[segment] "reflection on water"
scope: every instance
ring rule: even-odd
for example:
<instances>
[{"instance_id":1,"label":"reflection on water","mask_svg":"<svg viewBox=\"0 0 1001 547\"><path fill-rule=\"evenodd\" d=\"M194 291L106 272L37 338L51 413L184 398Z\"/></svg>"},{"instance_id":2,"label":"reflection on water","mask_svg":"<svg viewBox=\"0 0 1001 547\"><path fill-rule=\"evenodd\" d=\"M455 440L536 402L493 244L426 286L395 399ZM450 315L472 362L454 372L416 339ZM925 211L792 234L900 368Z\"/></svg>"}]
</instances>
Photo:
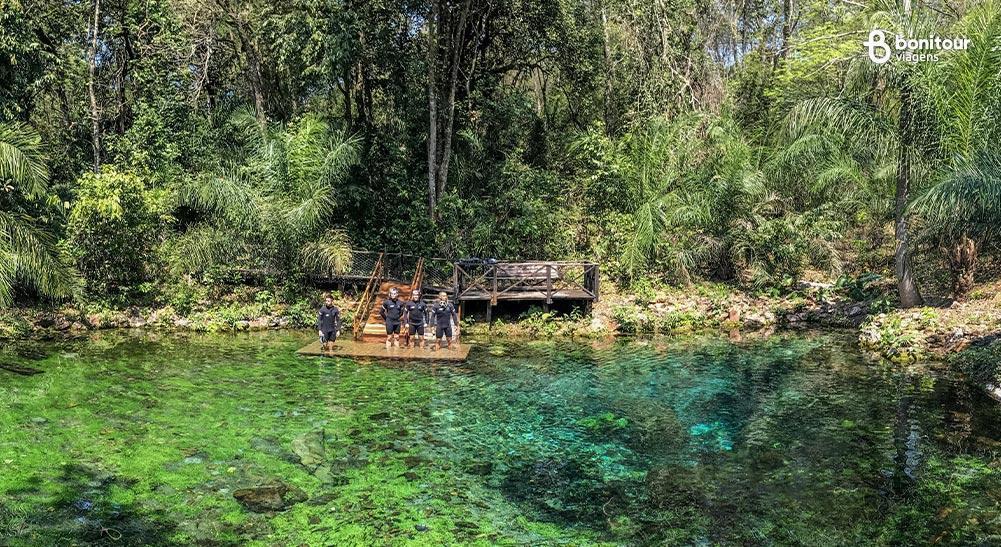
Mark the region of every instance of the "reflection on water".
<instances>
[{"instance_id":1,"label":"reflection on water","mask_svg":"<svg viewBox=\"0 0 1001 547\"><path fill-rule=\"evenodd\" d=\"M863 361L848 336L799 334L736 342L717 337L591 342L483 341L462 367L295 358L293 352L307 334L232 335L145 338L115 335L52 345L24 343L5 349L3 360L47 371L35 377L0 376L0 457L6 471L0 479L0 536L13 545L59 542L132 544L353 543L636 543L819 544L926 542L965 543L1001 540L1001 410L977 389L936 366L908 370ZM278 481L299 487L310 497L277 513L251 513L234 501L233 490Z\"/></svg>"}]
</instances>

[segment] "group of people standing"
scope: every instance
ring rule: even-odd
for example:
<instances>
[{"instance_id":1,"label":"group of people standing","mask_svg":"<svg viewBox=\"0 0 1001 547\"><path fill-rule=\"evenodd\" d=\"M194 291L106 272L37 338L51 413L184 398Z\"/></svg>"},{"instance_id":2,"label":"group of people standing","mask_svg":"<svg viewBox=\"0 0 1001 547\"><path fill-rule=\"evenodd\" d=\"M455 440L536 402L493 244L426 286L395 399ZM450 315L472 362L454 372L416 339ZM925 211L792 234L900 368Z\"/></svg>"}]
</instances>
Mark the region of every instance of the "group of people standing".
<instances>
[{"instance_id":1,"label":"group of people standing","mask_svg":"<svg viewBox=\"0 0 1001 547\"><path fill-rule=\"evenodd\" d=\"M399 346L399 338L402 330L405 337L405 347L428 347L426 339L426 330L429 325L434 328L435 341L433 349L439 349L443 343L446 348L450 348L453 341L457 341L458 313L445 292L440 292L436 301L429 306L422 301L420 289L412 290L410 301L401 301L398 288L393 287L381 305L379 313L385 324L386 330L386 347ZM335 306L331 295L326 294L318 313L316 325L323 350L331 351L341 328L340 310Z\"/></svg>"},{"instance_id":2,"label":"group of people standing","mask_svg":"<svg viewBox=\"0 0 1001 547\"><path fill-rule=\"evenodd\" d=\"M425 336L427 327L430 323L435 329L434 336L435 344L433 349L439 349L443 342L446 348L450 348L456 334L453 329L453 325L458 325L458 316L454 306L449 300L445 292L440 292L436 301L430 307L424 303L419 289L412 290L410 301L403 302L399 297L399 291L395 287L390 289L388 298L384 300L380 309L380 316L385 322L387 335L385 343L387 348L398 346L401 329L406 325L405 342L406 347L427 347Z\"/></svg>"}]
</instances>

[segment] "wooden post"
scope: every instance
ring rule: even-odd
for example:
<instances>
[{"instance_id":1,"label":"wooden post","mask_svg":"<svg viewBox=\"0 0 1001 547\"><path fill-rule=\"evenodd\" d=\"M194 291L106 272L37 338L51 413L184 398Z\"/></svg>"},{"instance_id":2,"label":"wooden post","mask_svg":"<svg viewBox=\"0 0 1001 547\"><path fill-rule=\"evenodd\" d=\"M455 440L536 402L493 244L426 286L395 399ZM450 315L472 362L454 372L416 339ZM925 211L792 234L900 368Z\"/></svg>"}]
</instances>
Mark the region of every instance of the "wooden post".
<instances>
[{"instance_id":1,"label":"wooden post","mask_svg":"<svg viewBox=\"0 0 1001 547\"><path fill-rule=\"evenodd\" d=\"M497 301L497 290L498 286L497 279L497 265L491 266L493 275L492 284L492 290L490 298L490 306L496 305Z\"/></svg>"},{"instance_id":2,"label":"wooden post","mask_svg":"<svg viewBox=\"0 0 1001 547\"><path fill-rule=\"evenodd\" d=\"M548 312L549 305L552 303L552 267L551 263L546 265L547 273L547 286L546 311Z\"/></svg>"},{"instance_id":3,"label":"wooden post","mask_svg":"<svg viewBox=\"0 0 1001 547\"><path fill-rule=\"evenodd\" d=\"M493 305L489 300L486 313L488 326L492 325L492 311Z\"/></svg>"},{"instance_id":4,"label":"wooden post","mask_svg":"<svg viewBox=\"0 0 1001 547\"><path fill-rule=\"evenodd\" d=\"M592 266L592 270L594 290L593 289L594 296L593 301L598 301L600 297L599 288L600 290L600 275L599 266L596 264Z\"/></svg>"}]
</instances>

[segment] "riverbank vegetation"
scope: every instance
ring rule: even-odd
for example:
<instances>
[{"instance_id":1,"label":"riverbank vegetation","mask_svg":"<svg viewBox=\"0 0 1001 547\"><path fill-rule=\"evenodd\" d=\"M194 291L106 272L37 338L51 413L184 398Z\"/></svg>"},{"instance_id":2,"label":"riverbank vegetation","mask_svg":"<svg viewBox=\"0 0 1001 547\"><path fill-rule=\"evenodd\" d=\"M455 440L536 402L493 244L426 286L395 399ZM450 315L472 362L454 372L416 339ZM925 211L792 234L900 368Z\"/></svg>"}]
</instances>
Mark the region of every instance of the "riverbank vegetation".
<instances>
[{"instance_id":1,"label":"riverbank vegetation","mask_svg":"<svg viewBox=\"0 0 1001 547\"><path fill-rule=\"evenodd\" d=\"M109 0L69 4L23 0L9 4L0 17L0 52L10 70L0 85L0 307L90 310L174 310L170 324L211 309L198 299L259 308L221 315L230 326L303 307L309 275L344 269L351 249L406 249L435 257L491 256L508 259L596 258L619 292L648 307L650 286L665 295L696 294L686 286L721 287L763 307L752 314L769 323L773 300L817 302L802 282L825 282L869 312L964 301L997 276L997 222L1001 217L1001 157L993 144L1001 135L1001 6L995 0L945 3L935 8L887 3L762 2L735 7L690 0L677 3L434 0L400 4L298 0L281 4L174 0ZM936 53L937 61L875 64L860 45L873 27L908 36L965 36L969 49ZM657 320L650 329L621 309L615 322L624 332L662 331L693 324L746 323L726 306L724 318L707 320L705 309ZM272 300L224 302L252 279ZM877 276L881 294L850 294Z\"/></svg>"}]
</instances>

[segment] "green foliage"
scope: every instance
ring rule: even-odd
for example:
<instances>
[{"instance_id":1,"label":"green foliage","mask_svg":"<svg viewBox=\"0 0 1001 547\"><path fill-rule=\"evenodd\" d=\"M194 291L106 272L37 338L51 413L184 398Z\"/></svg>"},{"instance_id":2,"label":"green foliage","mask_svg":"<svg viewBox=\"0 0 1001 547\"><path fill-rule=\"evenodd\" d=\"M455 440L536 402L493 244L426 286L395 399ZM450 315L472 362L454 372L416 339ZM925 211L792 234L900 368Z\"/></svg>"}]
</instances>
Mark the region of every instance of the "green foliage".
<instances>
[{"instance_id":1,"label":"green foliage","mask_svg":"<svg viewBox=\"0 0 1001 547\"><path fill-rule=\"evenodd\" d=\"M242 111L228 120L233 138L245 139L238 149L238 161L215 172L193 177L178 188L175 199L180 206L199 212L198 216L187 223L187 230L164 246L167 259L176 273L202 274L210 267L240 266L306 273L326 273L344 271L349 265L350 247L347 238L332 222L337 186L357 159L357 141L331 129L328 124L314 117L306 117L285 128L260 127L248 113Z\"/></svg>"},{"instance_id":2,"label":"green foliage","mask_svg":"<svg viewBox=\"0 0 1001 547\"><path fill-rule=\"evenodd\" d=\"M48 195L48 170L39 135L30 128L19 124L0 124L0 236L0 309L12 303L17 289L30 288L47 297L65 296L72 290L73 278L62 251L57 248L55 238L42 222L57 210L52 197Z\"/></svg>"},{"instance_id":3,"label":"green foliage","mask_svg":"<svg viewBox=\"0 0 1001 547\"><path fill-rule=\"evenodd\" d=\"M950 356L950 361L977 384L982 385L996 385L1001 384L1001 344L996 340L989 340Z\"/></svg>"},{"instance_id":4,"label":"green foliage","mask_svg":"<svg viewBox=\"0 0 1001 547\"><path fill-rule=\"evenodd\" d=\"M90 294L125 298L134 297L141 284L156 277L158 270L155 251L168 220L164 212L164 195L160 192L146 191L143 183L136 175L106 167L102 173L85 173L78 181L77 195L69 217L68 236L77 267L86 282L86 289Z\"/></svg>"},{"instance_id":5,"label":"green foliage","mask_svg":"<svg viewBox=\"0 0 1001 547\"><path fill-rule=\"evenodd\" d=\"M843 275L839 277L835 283L834 289L844 294L852 300L857 301L868 300L881 294L876 285L883 277L878 274L869 272L856 276Z\"/></svg>"},{"instance_id":6,"label":"green foliage","mask_svg":"<svg viewBox=\"0 0 1001 547\"><path fill-rule=\"evenodd\" d=\"M602 435L612 433L626 428L629 424L628 418L622 417L616 417L614 413L610 412L606 412L596 416L590 416L579 420L578 424L590 433Z\"/></svg>"},{"instance_id":7,"label":"green foliage","mask_svg":"<svg viewBox=\"0 0 1001 547\"><path fill-rule=\"evenodd\" d=\"M598 258L610 279L627 284L644 277L679 285L707 279L781 292L811 269L833 274L885 268L900 150L909 152L915 192L931 188L909 211L924 248L970 236L984 253L994 253L998 159L989 145L999 138L998 12L996 0L915 8L913 15L888 4L759 3L736 10L701 0L653 4L507 1L498 3L386 3L323 4L310 0L245 4L153 1L102 7L92 82L89 23L96 5L81 3L30 5L15 0L0 16L0 56L14 69L0 76L0 121L30 123L0 126L3 227L23 266L0 273L0 300L71 293L71 272L59 265L58 239L77 246L72 227L56 207L79 193L84 170L95 164L126 166L150 191L170 193L171 206L157 211L177 219L159 229L142 262L157 265L167 286L184 277L236 281L249 271L289 285L307 275L343 271L350 248L400 250L443 257L488 256L506 259ZM873 26L908 35L971 36L970 50L944 53L936 63L870 63L857 43ZM99 281L85 271L91 292L154 281L147 275ZM428 163L440 169L448 156L450 171L430 174L442 188L428 191ZM438 157L427 158L432 117ZM901 110L916 121L906 135L901 132ZM101 254L99 249L70 249L78 257ZM438 102L431 116L428 84Z\"/></svg>"}]
</instances>

